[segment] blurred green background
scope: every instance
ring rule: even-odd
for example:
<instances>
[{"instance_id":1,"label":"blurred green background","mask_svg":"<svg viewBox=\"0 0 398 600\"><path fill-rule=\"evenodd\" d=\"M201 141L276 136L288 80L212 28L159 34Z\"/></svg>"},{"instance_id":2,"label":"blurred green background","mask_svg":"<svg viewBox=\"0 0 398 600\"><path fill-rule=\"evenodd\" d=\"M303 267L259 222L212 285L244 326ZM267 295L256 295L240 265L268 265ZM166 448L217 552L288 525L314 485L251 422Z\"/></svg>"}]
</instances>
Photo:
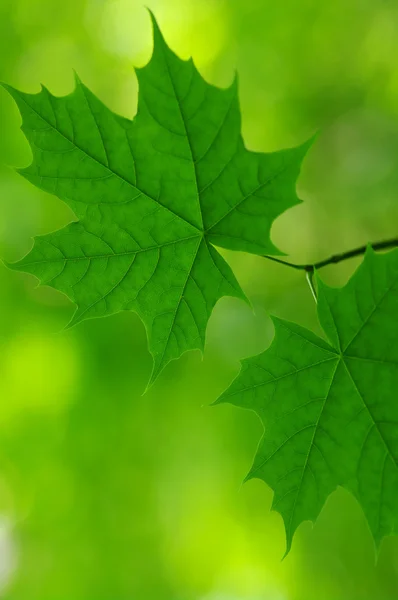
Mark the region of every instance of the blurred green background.
<instances>
[{"instance_id":1,"label":"blurred green background","mask_svg":"<svg viewBox=\"0 0 398 600\"><path fill-rule=\"evenodd\" d=\"M225 252L255 310L236 300L224 299L217 305L209 325L204 361L194 352L171 364L147 395L142 395L152 367L143 327L136 315L127 312L64 330L74 308L64 296L48 288L37 288L34 278L0 268L0 597L9 600L389 600L398 599L398 538L384 540L378 561L364 517L354 499L341 489L329 499L314 529L308 522L298 529L290 555L282 562L284 534L281 516L270 512L272 492L257 479L242 486L263 429L255 415L227 405L208 407L239 370L239 359L264 350L273 336L269 312L318 330L314 303L302 274L249 255ZM313 261L360 244L396 236L398 212L398 2L394 0L145 0L155 14L169 44L183 58L192 55L203 76L216 85L227 85L238 69L244 138L249 149L268 151L298 144L318 130L320 135L304 163L298 191L304 203L279 218L273 227L273 241L295 261ZM37 92L41 82L58 96L72 91L74 67L84 81L111 109L131 118L135 113L138 87L132 65L142 66L149 59L152 41L148 14L140 0L0 0L0 79L26 91ZM59 200L36 189L12 170L28 164L32 156L19 127L21 119L10 97L0 89L0 256L11 262L29 251L32 236L55 230L73 219L69 209ZM359 262L352 261L322 271L326 282L342 285Z\"/></svg>"}]
</instances>

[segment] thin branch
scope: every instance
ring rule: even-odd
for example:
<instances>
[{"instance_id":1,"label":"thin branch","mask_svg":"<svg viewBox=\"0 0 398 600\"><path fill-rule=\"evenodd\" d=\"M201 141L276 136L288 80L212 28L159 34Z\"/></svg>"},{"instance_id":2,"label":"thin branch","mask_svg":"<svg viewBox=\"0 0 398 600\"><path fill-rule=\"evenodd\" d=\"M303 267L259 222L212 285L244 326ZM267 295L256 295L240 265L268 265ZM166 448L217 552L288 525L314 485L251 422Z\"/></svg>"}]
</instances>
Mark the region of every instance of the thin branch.
<instances>
[{"instance_id":1,"label":"thin branch","mask_svg":"<svg viewBox=\"0 0 398 600\"><path fill-rule=\"evenodd\" d=\"M314 271L332 264L336 264L349 259L365 254L368 244L349 251L333 255L327 259L311 264L296 264L285 261L272 256L264 255L262 256L267 259L297 270L302 270L312 274ZM387 240L370 244L375 251L398 247L398 238ZM312 280L310 286L313 291Z\"/></svg>"}]
</instances>

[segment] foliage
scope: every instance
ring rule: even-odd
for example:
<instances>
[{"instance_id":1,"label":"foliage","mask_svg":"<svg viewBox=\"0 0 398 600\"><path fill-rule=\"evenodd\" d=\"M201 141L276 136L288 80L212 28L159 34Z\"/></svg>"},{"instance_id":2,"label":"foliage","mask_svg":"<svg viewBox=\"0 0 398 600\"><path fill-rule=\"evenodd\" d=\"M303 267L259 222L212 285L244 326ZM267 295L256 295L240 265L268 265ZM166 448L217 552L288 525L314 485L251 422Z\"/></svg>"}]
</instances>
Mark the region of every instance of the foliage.
<instances>
[{"instance_id":1,"label":"foliage","mask_svg":"<svg viewBox=\"0 0 398 600\"><path fill-rule=\"evenodd\" d=\"M346 286L340 289L327 287L318 277L318 317L330 344L300 326L274 318L275 338L268 350L258 356L243 361L241 373L220 399L256 411L264 423L265 433L248 478L259 477L275 490L273 508L281 513L285 523L288 552L296 528L304 520L315 521L329 494L340 484L352 491L362 506L377 545L383 536L397 533L398 519L398 407L396 401L396 391L398 387L398 324L396 318L398 302L398 249L381 256L369 249L361 266Z\"/></svg>"},{"instance_id":2,"label":"foliage","mask_svg":"<svg viewBox=\"0 0 398 600\"><path fill-rule=\"evenodd\" d=\"M133 122L112 114L78 79L75 91L67 97L56 98L44 88L35 96L7 87L17 102L23 118L23 130L32 146L34 162L21 173L38 187L55 194L71 207L79 220L57 232L37 238L33 250L12 268L35 274L42 283L62 291L77 304L71 325L87 318L106 316L122 310L135 310L145 323L154 364L152 382L167 363L187 350L204 347L206 324L219 297L227 295L245 298L230 268L213 246L261 254L278 252L271 242L269 234L273 220L288 208L298 203L295 187L301 161L308 145L271 154L250 153L244 146L241 134L236 80L227 90L217 89L204 81L191 61L183 62L170 51L153 19L155 45L152 59L146 67L137 71L140 86L138 112Z\"/></svg>"},{"instance_id":3,"label":"foliage","mask_svg":"<svg viewBox=\"0 0 398 600\"><path fill-rule=\"evenodd\" d=\"M37 238L29 255L10 267L35 274L41 283L62 291L78 306L71 324L125 310L135 310L146 325L150 349L154 359L152 382L167 363L194 348L203 349L208 319L218 299L225 295L246 299L236 278L214 246L261 255L279 253L270 240L270 228L276 217L299 202L295 189L301 162L310 143L270 155L247 151L242 140L236 81L225 91L205 83L191 61L182 61L170 51L154 21L154 53L147 66L136 71L140 86L138 110L133 122L112 113L78 79L74 93L58 99L45 88L34 96L6 86L17 103L23 118L23 129L31 145L34 158L32 165L20 173L39 188L55 194L72 208L78 220L60 231ZM256 410L267 430L249 477L260 476L275 490L274 506L282 514L286 527L288 552L295 529L305 519L315 520L329 494L340 484L353 492L362 505L378 545L383 536L397 532L397 513L394 502L398 492L396 434L397 416L392 396L398 382L394 312L396 305L397 252L377 257L369 251L362 267L345 288L336 291L319 281L319 318L330 343L296 325L275 318L276 338L270 349L258 357L246 360L240 375L221 399Z\"/></svg>"}]
</instances>

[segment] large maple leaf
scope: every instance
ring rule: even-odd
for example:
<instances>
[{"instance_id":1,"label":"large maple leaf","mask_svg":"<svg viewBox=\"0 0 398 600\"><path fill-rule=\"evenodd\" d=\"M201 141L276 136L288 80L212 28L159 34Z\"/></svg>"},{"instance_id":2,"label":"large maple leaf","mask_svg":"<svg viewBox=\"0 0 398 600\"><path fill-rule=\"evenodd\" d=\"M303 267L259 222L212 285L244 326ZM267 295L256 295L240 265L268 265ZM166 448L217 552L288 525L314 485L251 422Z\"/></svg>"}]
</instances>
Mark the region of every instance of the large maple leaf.
<instances>
[{"instance_id":1,"label":"large maple leaf","mask_svg":"<svg viewBox=\"0 0 398 600\"><path fill-rule=\"evenodd\" d=\"M355 495L363 509L377 546L384 536L398 533L398 256L398 250L378 256L369 248L362 264L346 286L339 289L327 287L318 277L318 316L330 344L306 329L292 323L274 318L275 338L270 347L260 355L243 361L241 372L218 402L229 402L256 411L264 424L265 432L248 478L262 478L274 491L273 509L283 515L286 531L288 552L296 527L304 520L315 521L328 495L340 484Z\"/></svg>"},{"instance_id":2,"label":"large maple leaf","mask_svg":"<svg viewBox=\"0 0 398 600\"><path fill-rule=\"evenodd\" d=\"M65 97L55 97L44 87L38 95L27 94L6 86L18 104L23 120L22 128L31 145L34 159L30 167L19 171L33 184L56 195L72 208L78 220L59 231L37 238L30 253L11 268L33 273L42 283L63 291L77 306L72 325L86 318L106 316L121 310L135 310L146 325L150 350L154 358L152 381L168 362L190 349L203 348L207 321L217 300L225 295L245 297L231 270L214 246L260 254L279 253L270 240L270 230L273 220L288 208L298 203L295 184L308 143L297 148L269 154L250 152L245 148L240 132L241 124L236 81L227 89L219 89L205 82L191 60L182 61L169 49L153 18L154 48L152 58L144 68L138 69L139 95L137 115L130 121L111 112L79 80L73 93Z\"/></svg>"}]
</instances>

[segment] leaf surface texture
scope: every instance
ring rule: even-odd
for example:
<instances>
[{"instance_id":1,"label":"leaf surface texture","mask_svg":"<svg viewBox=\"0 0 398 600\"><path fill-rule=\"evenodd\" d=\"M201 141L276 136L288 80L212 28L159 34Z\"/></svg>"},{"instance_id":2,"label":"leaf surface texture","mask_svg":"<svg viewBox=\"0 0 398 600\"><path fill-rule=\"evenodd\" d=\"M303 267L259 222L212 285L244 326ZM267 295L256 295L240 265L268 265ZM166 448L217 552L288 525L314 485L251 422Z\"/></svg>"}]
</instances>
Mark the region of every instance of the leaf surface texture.
<instances>
[{"instance_id":1,"label":"leaf surface texture","mask_svg":"<svg viewBox=\"0 0 398 600\"><path fill-rule=\"evenodd\" d=\"M274 490L273 508L283 516L286 532L288 553L296 527L305 520L315 521L329 494L339 485L351 491L358 500L365 514L377 547L384 536L397 534L398 525L398 250L377 256L369 247L362 264L344 288L329 288L318 278L318 318L329 342L327 342L303 327L274 317L275 336L271 346L261 354L243 361L240 374L218 401L231 403L254 410L262 420L265 431L248 478L261 478Z\"/></svg>"},{"instance_id":2,"label":"leaf surface texture","mask_svg":"<svg viewBox=\"0 0 398 600\"><path fill-rule=\"evenodd\" d=\"M146 326L150 350L154 358L152 381L169 361L192 349L203 349L207 323L216 301L226 294L244 299L244 295L232 271L214 246L258 254L279 253L269 238L273 219L299 202L294 186L308 143L294 149L265 154L248 151L243 144L236 81L227 89L219 89L205 82L191 60L182 61L168 48L154 19L154 52L148 64L137 72L139 87L138 111L132 121L112 113L78 79L74 92L66 97L55 97L44 87L38 95L27 94L7 87L17 103L23 119L22 128L32 148L33 163L20 171L34 185L56 195L71 207L78 219L60 231L35 238L34 247L25 258L10 267L35 274L41 282L65 293L77 306L72 325L88 318L106 316L122 310L136 310Z\"/></svg>"}]
</instances>

